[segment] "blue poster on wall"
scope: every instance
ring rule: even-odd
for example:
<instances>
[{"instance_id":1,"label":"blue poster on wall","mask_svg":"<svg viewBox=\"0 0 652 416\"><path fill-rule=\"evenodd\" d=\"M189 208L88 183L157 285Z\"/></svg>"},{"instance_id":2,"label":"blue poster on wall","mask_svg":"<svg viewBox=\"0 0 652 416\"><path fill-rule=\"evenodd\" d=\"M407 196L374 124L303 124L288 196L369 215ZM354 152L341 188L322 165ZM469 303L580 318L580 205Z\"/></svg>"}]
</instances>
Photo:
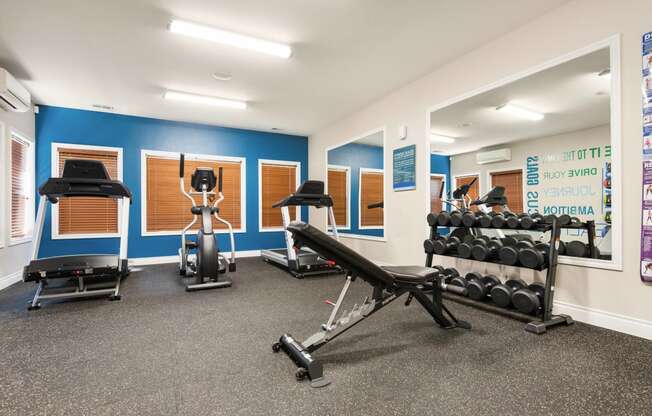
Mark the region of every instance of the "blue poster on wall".
<instances>
[{"instance_id":1,"label":"blue poster on wall","mask_svg":"<svg viewBox=\"0 0 652 416\"><path fill-rule=\"evenodd\" d=\"M404 147L393 150L393 187L394 191L400 191L416 189L416 144Z\"/></svg>"}]
</instances>

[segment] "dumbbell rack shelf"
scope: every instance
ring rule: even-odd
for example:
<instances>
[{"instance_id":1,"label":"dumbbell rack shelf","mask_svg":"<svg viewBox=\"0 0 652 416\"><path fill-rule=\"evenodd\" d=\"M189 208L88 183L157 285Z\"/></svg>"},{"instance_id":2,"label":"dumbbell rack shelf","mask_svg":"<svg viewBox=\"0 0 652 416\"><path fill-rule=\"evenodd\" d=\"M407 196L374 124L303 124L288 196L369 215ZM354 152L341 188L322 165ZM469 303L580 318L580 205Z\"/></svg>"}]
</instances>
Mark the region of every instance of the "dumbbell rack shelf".
<instances>
[{"instance_id":1,"label":"dumbbell rack shelf","mask_svg":"<svg viewBox=\"0 0 652 416\"><path fill-rule=\"evenodd\" d=\"M536 316L525 314L513 309L507 309L499 307L489 301L478 301L448 292L443 292L442 297L466 305L521 321L527 322L525 330L537 334L545 333L548 327L564 324L569 325L574 322L571 316L562 314L556 315L552 314L558 257L557 242L560 237L562 228L573 229L587 229L588 235L590 256L594 256L595 252L594 240L595 234L595 225L593 221L561 225L554 218L551 223L540 223L525 231L550 232L550 238L547 264L535 269L528 268L528 270L546 271L544 299L541 313ZM438 228L448 228L448 226L430 225L430 239L435 239L440 236ZM435 253L426 253L426 267L432 267ZM443 256L478 261L473 259L466 259L455 254L447 254ZM461 228L478 229L484 228L497 229L493 227L457 227ZM485 263L501 264L494 261L486 261ZM513 228L512 231L524 230L517 228ZM525 267L517 265L508 267Z\"/></svg>"}]
</instances>

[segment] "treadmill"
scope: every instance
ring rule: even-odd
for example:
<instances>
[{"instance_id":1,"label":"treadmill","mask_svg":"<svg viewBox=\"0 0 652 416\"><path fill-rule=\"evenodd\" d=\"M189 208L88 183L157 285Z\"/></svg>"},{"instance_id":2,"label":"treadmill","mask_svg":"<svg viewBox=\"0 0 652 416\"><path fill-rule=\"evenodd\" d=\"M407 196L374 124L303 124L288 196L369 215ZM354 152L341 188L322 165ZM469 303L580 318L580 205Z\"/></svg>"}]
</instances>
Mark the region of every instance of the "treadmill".
<instances>
[{"instance_id":1,"label":"treadmill","mask_svg":"<svg viewBox=\"0 0 652 416\"><path fill-rule=\"evenodd\" d=\"M76 298L108 295L110 300L120 300L120 280L128 274L127 248L129 223L129 210L132 196L128 188L121 181L111 180L105 167L100 161L73 159L65 161L62 178L50 178L39 189L40 199L37 215L30 263L23 269L23 282L37 282L37 288L28 310L40 309L40 300ZM38 259L38 255L48 204L57 204L61 198L72 198L76 197L93 197L121 199L120 246L118 255L98 254L59 256ZM64 284L53 285L50 279L56 279Z\"/></svg>"},{"instance_id":2,"label":"treadmill","mask_svg":"<svg viewBox=\"0 0 652 416\"><path fill-rule=\"evenodd\" d=\"M281 208L286 247L281 249L270 249L261 251L261 255L264 261L277 265L282 267L295 277L300 279L310 275L339 274L343 272L340 267L311 250L302 248L297 250L294 246L294 241L291 233L286 230L290 220L289 207L312 206L316 208L327 208L335 239L339 240L333 208L333 201L330 195L324 194L324 182L309 180L302 183L295 192L272 206L274 208Z\"/></svg>"}]
</instances>

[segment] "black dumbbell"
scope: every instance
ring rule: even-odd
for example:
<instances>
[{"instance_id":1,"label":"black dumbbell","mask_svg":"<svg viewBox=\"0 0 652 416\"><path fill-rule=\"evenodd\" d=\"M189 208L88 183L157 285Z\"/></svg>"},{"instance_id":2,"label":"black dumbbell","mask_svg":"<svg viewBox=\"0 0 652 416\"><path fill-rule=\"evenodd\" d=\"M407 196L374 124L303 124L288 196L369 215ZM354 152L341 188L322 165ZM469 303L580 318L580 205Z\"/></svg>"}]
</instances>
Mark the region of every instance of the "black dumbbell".
<instances>
[{"instance_id":1,"label":"black dumbbell","mask_svg":"<svg viewBox=\"0 0 652 416\"><path fill-rule=\"evenodd\" d=\"M460 276L456 276L451 279L449 283L451 285L466 288L468 287L469 283L477 279L482 279L482 274L475 272L468 272L464 277Z\"/></svg>"},{"instance_id":2,"label":"black dumbbell","mask_svg":"<svg viewBox=\"0 0 652 416\"><path fill-rule=\"evenodd\" d=\"M455 225L455 223L459 224L458 220L461 221L461 212L457 210L449 212L445 211L440 212L437 218L437 225L442 226Z\"/></svg>"},{"instance_id":3,"label":"black dumbbell","mask_svg":"<svg viewBox=\"0 0 652 416\"><path fill-rule=\"evenodd\" d=\"M425 253L430 254L436 253L435 252L435 242L439 240L445 240L445 237L439 236L437 236L432 239L425 239L423 245Z\"/></svg>"},{"instance_id":4,"label":"black dumbbell","mask_svg":"<svg viewBox=\"0 0 652 416\"><path fill-rule=\"evenodd\" d=\"M435 254L442 255L454 251L461 242L458 237L453 236L446 239L437 239L433 241L432 246L433 250Z\"/></svg>"},{"instance_id":5,"label":"black dumbbell","mask_svg":"<svg viewBox=\"0 0 652 416\"><path fill-rule=\"evenodd\" d=\"M538 268L546 264L547 264L550 252L550 245L546 243L540 242L535 244L533 248L525 248L519 251L518 258L519 262L524 266L530 268ZM565 243L559 240L557 251L558 249L558 255L563 255L565 252Z\"/></svg>"},{"instance_id":6,"label":"black dumbbell","mask_svg":"<svg viewBox=\"0 0 652 416\"><path fill-rule=\"evenodd\" d=\"M496 285L492 287L490 293L493 301L497 306L505 308L509 307L512 303L511 298L513 293L517 291L526 287L526 283L522 280L518 278L514 278L506 281L505 283Z\"/></svg>"},{"instance_id":7,"label":"black dumbbell","mask_svg":"<svg viewBox=\"0 0 652 416\"><path fill-rule=\"evenodd\" d=\"M535 282L522 289L515 291L512 295L512 303L520 312L531 315L536 315L540 313L544 304L545 286L541 283Z\"/></svg>"},{"instance_id":8,"label":"black dumbbell","mask_svg":"<svg viewBox=\"0 0 652 416\"><path fill-rule=\"evenodd\" d=\"M491 226L495 228L503 228L508 225L507 224L508 219L513 218L517 219L516 215L513 213L509 211L504 211L494 215L491 219Z\"/></svg>"},{"instance_id":9,"label":"black dumbbell","mask_svg":"<svg viewBox=\"0 0 652 416\"><path fill-rule=\"evenodd\" d=\"M457 247L457 253L460 257L468 259L472 257L472 247L477 244L481 244L482 243L487 244L491 239L487 236L481 236L483 235L477 237L471 236L471 238L465 238L465 241Z\"/></svg>"},{"instance_id":10,"label":"black dumbbell","mask_svg":"<svg viewBox=\"0 0 652 416\"><path fill-rule=\"evenodd\" d=\"M471 227L475 226L479 215L481 215L481 213L469 210L469 211L464 212L462 215L462 224L466 227Z\"/></svg>"},{"instance_id":11,"label":"black dumbbell","mask_svg":"<svg viewBox=\"0 0 652 416\"><path fill-rule=\"evenodd\" d=\"M477 221L480 227L487 228L488 228L492 226L492 218L497 214L493 212L489 212L488 214L484 214L484 213L478 216Z\"/></svg>"},{"instance_id":12,"label":"black dumbbell","mask_svg":"<svg viewBox=\"0 0 652 416\"><path fill-rule=\"evenodd\" d=\"M499 251L499 262L503 264L512 266L518 264L518 255L521 250L534 247L534 243L532 241L525 239L518 241L515 245L502 247Z\"/></svg>"},{"instance_id":13,"label":"black dumbbell","mask_svg":"<svg viewBox=\"0 0 652 416\"><path fill-rule=\"evenodd\" d=\"M469 282L467 287L468 293L468 297L474 300L483 300L490 292L493 287L501 283L497 277L493 275L487 275L479 279L476 278L470 281Z\"/></svg>"},{"instance_id":14,"label":"black dumbbell","mask_svg":"<svg viewBox=\"0 0 652 416\"><path fill-rule=\"evenodd\" d=\"M438 214L430 213L427 216L427 222L430 227L433 227L438 225Z\"/></svg>"},{"instance_id":15,"label":"black dumbbell","mask_svg":"<svg viewBox=\"0 0 652 416\"><path fill-rule=\"evenodd\" d=\"M590 249L589 245L584 243L576 240L566 243L565 248L565 254L569 256L576 257L591 257ZM595 246L595 259L600 257L599 249Z\"/></svg>"},{"instance_id":16,"label":"black dumbbell","mask_svg":"<svg viewBox=\"0 0 652 416\"><path fill-rule=\"evenodd\" d=\"M515 215L508 216L505 221L506 222L506 226L511 229L516 229L520 227L522 217L527 214L518 214L520 215L513 214Z\"/></svg>"},{"instance_id":17,"label":"black dumbbell","mask_svg":"<svg viewBox=\"0 0 652 416\"><path fill-rule=\"evenodd\" d=\"M526 229L530 229L537 225L537 224L545 222L543 216L539 213L534 213L532 214L521 214L523 215L520 219L520 224L521 228Z\"/></svg>"},{"instance_id":18,"label":"black dumbbell","mask_svg":"<svg viewBox=\"0 0 652 416\"><path fill-rule=\"evenodd\" d=\"M499 251L503 246L503 242L500 240L492 240L485 243L483 239L482 243L474 244L471 248L471 254L474 259L480 261L486 261L497 257Z\"/></svg>"}]
</instances>

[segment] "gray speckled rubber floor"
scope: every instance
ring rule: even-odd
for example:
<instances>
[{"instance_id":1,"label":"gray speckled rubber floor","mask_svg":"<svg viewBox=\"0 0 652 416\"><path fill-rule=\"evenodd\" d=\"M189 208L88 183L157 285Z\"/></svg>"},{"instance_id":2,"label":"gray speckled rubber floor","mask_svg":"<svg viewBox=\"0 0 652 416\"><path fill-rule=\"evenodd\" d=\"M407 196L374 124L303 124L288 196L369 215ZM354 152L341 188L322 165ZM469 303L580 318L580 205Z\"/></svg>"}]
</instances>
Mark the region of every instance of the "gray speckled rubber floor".
<instances>
[{"instance_id":1,"label":"gray speckled rubber floor","mask_svg":"<svg viewBox=\"0 0 652 416\"><path fill-rule=\"evenodd\" d=\"M317 352L333 384L320 390L294 380L295 367L284 354L272 354L270 346L286 330L301 339L317 330L331 309L322 300L335 298L344 280L341 276L317 277L297 280L258 259L240 260L232 288L186 294L173 265L147 267L125 279L120 303L101 299L51 304L31 313L24 308L35 287L20 283L0 293L0 415L359 415L652 415L652 342L582 324L556 328L541 336L525 333L522 323L450 303L450 308L474 327L471 331L439 329L416 302L406 309L399 300ZM363 282L355 282L350 293L359 303L371 288Z\"/></svg>"}]
</instances>

